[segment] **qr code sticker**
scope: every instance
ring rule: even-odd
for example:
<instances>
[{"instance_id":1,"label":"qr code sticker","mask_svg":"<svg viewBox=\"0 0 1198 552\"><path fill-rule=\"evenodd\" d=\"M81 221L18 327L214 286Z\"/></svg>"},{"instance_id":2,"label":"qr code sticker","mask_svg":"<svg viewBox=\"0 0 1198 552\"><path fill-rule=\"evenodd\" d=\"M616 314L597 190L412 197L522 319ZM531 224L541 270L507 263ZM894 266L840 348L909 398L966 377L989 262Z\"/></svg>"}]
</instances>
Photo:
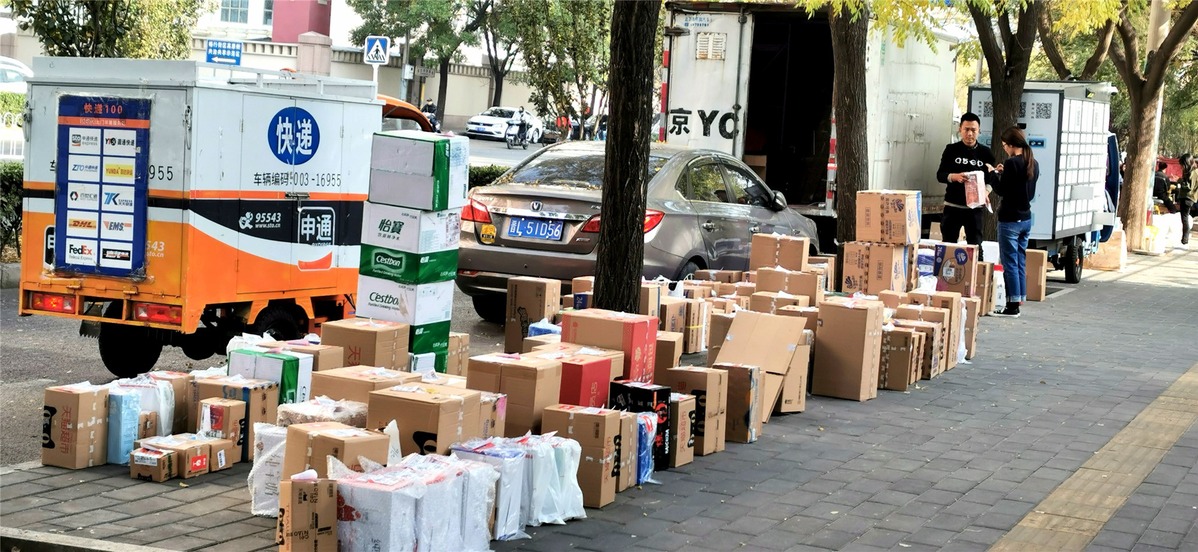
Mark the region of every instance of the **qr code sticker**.
<instances>
[{"instance_id":1,"label":"qr code sticker","mask_svg":"<svg viewBox=\"0 0 1198 552\"><path fill-rule=\"evenodd\" d=\"M1026 114L1027 102L1020 102L1019 107L1019 112L1018 117L1021 118L1025 118Z\"/></svg>"},{"instance_id":2,"label":"qr code sticker","mask_svg":"<svg viewBox=\"0 0 1198 552\"><path fill-rule=\"evenodd\" d=\"M1052 104L1049 102L1037 102L1032 104L1032 119L1050 119L1052 116Z\"/></svg>"},{"instance_id":3,"label":"qr code sticker","mask_svg":"<svg viewBox=\"0 0 1198 552\"><path fill-rule=\"evenodd\" d=\"M993 101L984 101L982 104L982 117L993 117Z\"/></svg>"}]
</instances>

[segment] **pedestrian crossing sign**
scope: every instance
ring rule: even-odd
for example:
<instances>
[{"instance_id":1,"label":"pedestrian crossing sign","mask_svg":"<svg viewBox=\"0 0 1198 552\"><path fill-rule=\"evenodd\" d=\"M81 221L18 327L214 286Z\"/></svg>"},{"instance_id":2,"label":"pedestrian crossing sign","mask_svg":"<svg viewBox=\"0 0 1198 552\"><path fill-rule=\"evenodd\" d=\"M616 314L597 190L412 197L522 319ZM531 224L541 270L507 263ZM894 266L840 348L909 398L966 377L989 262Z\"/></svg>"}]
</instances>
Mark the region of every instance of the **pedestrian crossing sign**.
<instances>
[{"instance_id":1,"label":"pedestrian crossing sign","mask_svg":"<svg viewBox=\"0 0 1198 552\"><path fill-rule=\"evenodd\" d=\"M380 65L386 65L389 61L390 38L382 36L368 36L365 40L363 55L363 60L365 64Z\"/></svg>"}]
</instances>

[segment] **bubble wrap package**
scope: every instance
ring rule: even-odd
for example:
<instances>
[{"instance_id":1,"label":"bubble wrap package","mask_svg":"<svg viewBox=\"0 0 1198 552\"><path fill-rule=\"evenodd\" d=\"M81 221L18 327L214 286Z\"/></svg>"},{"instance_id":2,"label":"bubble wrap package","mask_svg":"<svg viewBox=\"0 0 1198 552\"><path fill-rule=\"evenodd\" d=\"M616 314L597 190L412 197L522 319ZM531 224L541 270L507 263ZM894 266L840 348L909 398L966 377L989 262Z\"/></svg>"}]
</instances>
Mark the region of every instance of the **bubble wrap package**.
<instances>
[{"instance_id":1,"label":"bubble wrap package","mask_svg":"<svg viewBox=\"0 0 1198 552\"><path fill-rule=\"evenodd\" d=\"M338 479L338 522L339 550L345 552L417 551L418 541L416 526L418 502L427 494L422 475L409 469L397 467L389 467L370 473L357 473Z\"/></svg>"},{"instance_id":2,"label":"bubble wrap package","mask_svg":"<svg viewBox=\"0 0 1198 552\"><path fill-rule=\"evenodd\" d=\"M108 399L108 413L107 454L108 464L128 465L129 457L138 434L139 415L141 411L139 391L115 386L109 390Z\"/></svg>"},{"instance_id":3,"label":"bubble wrap package","mask_svg":"<svg viewBox=\"0 0 1198 552\"><path fill-rule=\"evenodd\" d=\"M281 479L287 428L263 423L254 423L254 434L255 455L248 479L248 484L251 497L251 513L259 516L276 517L278 512L279 484Z\"/></svg>"},{"instance_id":4,"label":"bubble wrap package","mask_svg":"<svg viewBox=\"0 0 1198 552\"><path fill-rule=\"evenodd\" d=\"M170 382L157 380L144 375L134 378L117 380L111 384L110 391L118 388L132 390L140 394L140 411L152 411L157 413L159 422L157 436L169 436L172 432L172 424L161 422L173 420L175 404L174 387Z\"/></svg>"},{"instance_id":5,"label":"bubble wrap package","mask_svg":"<svg viewBox=\"0 0 1198 552\"><path fill-rule=\"evenodd\" d=\"M462 550L462 506L465 481L458 470L445 465L428 461L422 455L409 455L400 462L399 467L417 474L421 477L426 489L425 495L417 502L415 523L418 547L418 552L434 552L444 550Z\"/></svg>"},{"instance_id":6,"label":"bubble wrap package","mask_svg":"<svg viewBox=\"0 0 1198 552\"><path fill-rule=\"evenodd\" d=\"M354 427L365 428L367 416L367 404L354 401L329 399L328 397L321 396L308 401L292 404L280 404L277 413L277 424L281 427L285 427L295 424L319 422L337 422Z\"/></svg>"}]
</instances>

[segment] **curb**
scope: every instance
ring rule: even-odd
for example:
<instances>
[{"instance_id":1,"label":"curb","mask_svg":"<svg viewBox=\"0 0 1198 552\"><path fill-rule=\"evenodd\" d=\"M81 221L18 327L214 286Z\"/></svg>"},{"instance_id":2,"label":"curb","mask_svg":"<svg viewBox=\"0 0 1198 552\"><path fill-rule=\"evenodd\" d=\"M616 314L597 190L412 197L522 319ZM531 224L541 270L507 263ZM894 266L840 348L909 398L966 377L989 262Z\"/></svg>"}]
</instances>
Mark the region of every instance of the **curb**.
<instances>
[{"instance_id":1,"label":"curb","mask_svg":"<svg viewBox=\"0 0 1198 552\"><path fill-rule=\"evenodd\" d=\"M10 289L19 287L20 277L20 263L4 263L0 265L0 289Z\"/></svg>"},{"instance_id":2,"label":"curb","mask_svg":"<svg viewBox=\"0 0 1198 552\"><path fill-rule=\"evenodd\" d=\"M111 542L52 533L41 532L10 528L0 527L0 549L25 552L163 552L165 549L129 544Z\"/></svg>"}]
</instances>

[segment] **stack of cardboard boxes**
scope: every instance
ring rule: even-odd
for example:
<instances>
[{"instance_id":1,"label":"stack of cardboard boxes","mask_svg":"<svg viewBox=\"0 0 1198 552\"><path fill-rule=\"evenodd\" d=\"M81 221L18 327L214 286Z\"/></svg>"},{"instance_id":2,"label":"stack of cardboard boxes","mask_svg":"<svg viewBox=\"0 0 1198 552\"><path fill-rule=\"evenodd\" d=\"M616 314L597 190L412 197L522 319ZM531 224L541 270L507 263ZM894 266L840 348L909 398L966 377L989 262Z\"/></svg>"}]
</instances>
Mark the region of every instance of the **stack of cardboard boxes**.
<instances>
[{"instance_id":1,"label":"stack of cardboard boxes","mask_svg":"<svg viewBox=\"0 0 1198 552\"><path fill-rule=\"evenodd\" d=\"M842 288L843 293L861 292L873 295L885 290L906 291L914 284L915 256L914 244L918 244L921 233L921 197L918 191L858 191L856 209L857 241L845 243Z\"/></svg>"},{"instance_id":2,"label":"stack of cardboard boxes","mask_svg":"<svg viewBox=\"0 0 1198 552\"><path fill-rule=\"evenodd\" d=\"M370 173L369 198L364 207L361 240L357 312L358 317L400 322L409 326L408 347L413 359L411 372L447 372L449 352L449 339L461 222L459 209L465 205L468 176L468 139L413 131L379 132L373 136Z\"/></svg>"}]
</instances>

